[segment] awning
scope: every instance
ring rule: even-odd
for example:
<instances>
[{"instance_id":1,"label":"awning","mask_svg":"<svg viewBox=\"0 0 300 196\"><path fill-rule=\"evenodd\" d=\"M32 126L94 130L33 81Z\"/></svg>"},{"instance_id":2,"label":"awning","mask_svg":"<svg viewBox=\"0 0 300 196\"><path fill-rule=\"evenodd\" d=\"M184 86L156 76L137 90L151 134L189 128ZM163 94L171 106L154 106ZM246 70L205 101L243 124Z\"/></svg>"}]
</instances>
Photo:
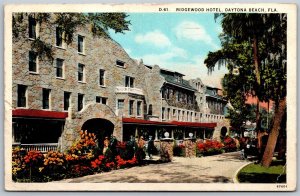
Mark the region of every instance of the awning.
<instances>
[{"instance_id":1,"label":"awning","mask_svg":"<svg viewBox=\"0 0 300 196\"><path fill-rule=\"evenodd\" d=\"M125 124L135 124L150 125L166 125L173 126L171 125L175 126L174 125L168 122L152 121L140 119L134 118L123 118L122 121Z\"/></svg>"},{"instance_id":2,"label":"awning","mask_svg":"<svg viewBox=\"0 0 300 196\"><path fill-rule=\"evenodd\" d=\"M150 125L157 125L174 126L182 127L207 128L213 128L217 126L217 123L207 123L189 122L184 122L174 121L168 122L152 121L140 119L132 118L123 118L122 120L124 124L133 124Z\"/></svg>"},{"instance_id":3,"label":"awning","mask_svg":"<svg viewBox=\"0 0 300 196\"><path fill-rule=\"evenodd\" d=\"M215 128L217 125L217 123L206 123L190 122L186 122L172 121L171 123L178 126L185 127L191 127L206 128Z\"/></svg>"},{"instance_id":4,"label":"awning","mask_svg":"<svg viewBox=\"0 0 300 196\"><path fill-rule=\"evenodd\" d=\"M30 117L45 118L60 119L64 119L68 117L68 112L64 112L50 111L41 110L27 109L16 109L12 111L12 116L15 117Z\"/></svg>"}]
</instances>

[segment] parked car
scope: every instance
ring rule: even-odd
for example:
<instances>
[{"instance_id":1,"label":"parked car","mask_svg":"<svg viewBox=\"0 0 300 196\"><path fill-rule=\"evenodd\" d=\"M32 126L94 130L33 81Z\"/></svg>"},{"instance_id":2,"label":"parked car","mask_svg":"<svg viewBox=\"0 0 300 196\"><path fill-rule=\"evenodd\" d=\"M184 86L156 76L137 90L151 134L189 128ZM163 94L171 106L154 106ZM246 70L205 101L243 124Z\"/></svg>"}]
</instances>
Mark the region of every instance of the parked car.
<instances>
[{"instance_id":1,"label":"parked car","mask_svg":"<svg viewBox=\"0 0 300 196\"><path fill-rule=\"evenodd\" d=\"M242 150L242 157L245 159L249 158L247 157L249 156L253 156L258 157L259 153L257 147L257 140L255 139L251 139L253 140L249 140Z\"/></svg>"}]
</instances>

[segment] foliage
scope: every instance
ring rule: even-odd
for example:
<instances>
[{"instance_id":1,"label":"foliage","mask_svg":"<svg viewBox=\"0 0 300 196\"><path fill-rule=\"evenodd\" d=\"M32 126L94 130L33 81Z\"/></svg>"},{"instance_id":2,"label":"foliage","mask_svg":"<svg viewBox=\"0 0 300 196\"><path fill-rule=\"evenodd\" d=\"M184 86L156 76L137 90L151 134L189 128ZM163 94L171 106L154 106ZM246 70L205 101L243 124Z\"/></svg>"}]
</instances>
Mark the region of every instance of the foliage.
<instances>
[{"instance_id":1,"label":"foliage","mask_svg":"<svg viewBox=\"0 0 300 196\"><path fill-rule=\"evenodd\" d=\"M119 140L116 147L118 149L116 150L118 155L120 155L122 159L127 160L129 160L133 158L134 156L135 151L134 148L135 148L134 146L134 142L128 141L130 142L119 142Z\"/></svg>"},{"instance_id":2,"label":"foliage","mask_svg":"<svg viewBox=\"0 0 300 196\"><path fill-rule=\"evenodd\" d=\"M235 96L230 94L240 91L244 93L237 93L242 99L249 94L256 96L259 101L266 101L273 100L275 103L275 115L267 146L262 161L263 166L268 166L271 162L277 139L279 134L280 126L286 106L286 91L287 69L287 14L231 14L217 14L215 18L221 18L221 24L224 32L221 36L222 48L217 51L209 53L205 62L209 71L212 71L217 62L227 64L230 73L224 79L223 85L225 93L229 94L228 99L233 102ZM256 120L258 130L260 130L259 115L258 110ZM243 81L243 83L237 83L234 81ZM239 47L247 47L243 50ZM250 85L242 85L246 83ZM236 74L232 71L235 70Z\"/></svg>"},{"instance_id":3,"label":"foliage","mask_svg":"<svg viewBox=\"0 0 300 196\"><path fill-rule=\"evenodd\" d=\"M104 155L97 155L101 153L96 144L97 140L95 134L84 131L79 131L80 139L74 143L70 150L65 153L51 151L44 155L38 151L31 151L27 152L19 148L14 148L12 154L12 172L13 180L19 182L46 182L54 180L60 180L64 178L70 178L83 176L93 174L99 172L105 172L116 169L131 167L137 165L138 162L136 156L128 156L133 154L132 149L126 142L118 142L117 147L123 150L124 158L118 153L122 150L117 150L117 155L113 154L109 148ZM124 153L130 151L129 154Z\"/></svg>"},{"instance_id":4,"label":"foliage","mask_svg":"<svg viewBox=\"0 0 300 196\"><path fill-rule=\"evenodd\" d=\"M43 175L48 176L48 179L54 180L58 180L63 178L65 176L66 168L66 161L64 155L64 154L58 152L52 151L51 151L47 153L44 159L44 167L39 170L43 172Z\"/></svg>"},{"instance_id":5,"label":"foliage","mask_svg":"<svg viewBox=\"0 0 300 196\"><path fill-rule=\"evenodd\" d=\"M53 57L54 53L53 52L52 47L51 45L44 42L39 39L41 38L38 38L36 39L31 43L31 47L33 51L35 51L40 58L43 59L44 56L46 56L52 63L54 58Z\"/></svg>"},{"instance_id":6,"label":"foliage","mask_svg":"<svg viewBox=\"0 0 300 196\"><path fill-rule=\"evenodd\" d=\"M203 142L197 142L197 148L196 150L197 156L205 156L219 154L223 152L223 144L220 142L216 140L206 140Z\"/></svg>"},{"instance_id":7,"label":"foliage","mask_svg":"<svg viewBox=\"0 0 300 196\"><path fill-rule=\"evenodd\" d=\"M175 145L173 147L173 155L176 156L181 156L181 157L185 156L185 148L184 144L181 143L177 145L175 142Z\"/></svg>"},{"instance_id":8,"label":"foliage","mask_svg":"<svg viewBox=\"0 0 300 196\"><path fill-rule=\"evenodd\" d=\"M226 136L223 141L223 146L224 144L223 148L225 151L226 152L232 152L237 150L237 145L233 138L232 138L228 136Z\"/></svg>"},{"instance_id":9,"label":"foliage","mask_svg":"<svg viewBox=\"0 0 300 196\"><path fill-rule=\"evenodd\" d=\"M220 50L213 52L209 52L208 56L205 61L205 63L210 71L217 63L222 64L226 64L229 70L229 74L225 75L223 84L225 93L230 100L235 97L233 94L239 90L243 92L242 96L253 95L259 97L259 100L264 101L273 100L276 102L280 99L286 96L286 14L246 14L218 14L217 17L221 17L221 22L224 33L220 37L222 43L222 47ZM257 46L259 61L258 70L254 69L253 61L254 57L253 43L254 39L258 40ZM244 81L243 84L235 81ZM234 74L235 70L239 73Z\"/></svg>"}]
</instances>

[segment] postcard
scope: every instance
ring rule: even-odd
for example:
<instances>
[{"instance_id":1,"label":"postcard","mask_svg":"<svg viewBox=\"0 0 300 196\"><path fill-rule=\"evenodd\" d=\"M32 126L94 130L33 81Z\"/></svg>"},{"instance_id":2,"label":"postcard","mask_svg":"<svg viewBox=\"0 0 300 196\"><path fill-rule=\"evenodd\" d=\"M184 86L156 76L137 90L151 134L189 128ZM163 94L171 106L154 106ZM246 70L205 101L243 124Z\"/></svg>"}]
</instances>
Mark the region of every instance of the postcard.
<instances>
[{"instance_id":1,"label":"postcard","mask_svg":"<svg viewBox=\"0 0 300 196\"><path fill-rule=\"evenodd\" d=\"M296 191L296 38L296 4L186 4L69 4L19 5L13 4L5 6L5 132L5 187L7 191Z\"/></svg>"}]
</instances>

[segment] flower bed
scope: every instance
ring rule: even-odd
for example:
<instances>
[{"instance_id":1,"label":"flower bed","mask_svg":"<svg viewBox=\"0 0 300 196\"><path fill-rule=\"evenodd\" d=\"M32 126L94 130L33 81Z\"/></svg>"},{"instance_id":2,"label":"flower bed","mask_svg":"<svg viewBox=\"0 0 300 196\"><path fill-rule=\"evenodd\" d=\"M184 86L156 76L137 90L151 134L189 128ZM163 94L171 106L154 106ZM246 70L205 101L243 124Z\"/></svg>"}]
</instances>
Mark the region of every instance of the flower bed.
<instances>
[{"instance_id":1,"label":"flower bed","mask_svg":"<svg viewBox=\"0 0 300 196\"><path fill-rule=\"evenodd\" d=\"M206 140L203 142L198 142L196 146L197 146L196 152L197 156L206 156L219 154L224 152L223 148L223 144L220 142L216 140Z\"/></svg>"},{"instance_id":2,"label":"flower bed","mask_svg":"<svg viewBox=\"0 0 300 196\"><path fill-rule=\"evenodd\" d=\"M234 139L228 136L226 136L223 141L224 147L223 147L226 153L227 152L232 152L237 150L237 145Z\"/></svg>"},{"instance_id":3,"label":"flower bed","mask_svg":"<svg viewBox=\"0 0 300 196\"><path fill-rule=\"evenodd\" d=\"M101 150L97 148L96 142L96 137L93 133L89 133L86 131L80 131L80 139L74 143L74 144L67 153L63 153L51 151L46 154L43 154L38 151L31 151L27 152L17 147L13 149L12 156L12 172L13 180L17 182L43 182L83 176L101 172L105 172L117 169L131 167L138 164L132 144L124 142L117 142L116 149L115 151L108 149L105 154L106 155L101 154Z\"/></svg>"}]
</instances>

